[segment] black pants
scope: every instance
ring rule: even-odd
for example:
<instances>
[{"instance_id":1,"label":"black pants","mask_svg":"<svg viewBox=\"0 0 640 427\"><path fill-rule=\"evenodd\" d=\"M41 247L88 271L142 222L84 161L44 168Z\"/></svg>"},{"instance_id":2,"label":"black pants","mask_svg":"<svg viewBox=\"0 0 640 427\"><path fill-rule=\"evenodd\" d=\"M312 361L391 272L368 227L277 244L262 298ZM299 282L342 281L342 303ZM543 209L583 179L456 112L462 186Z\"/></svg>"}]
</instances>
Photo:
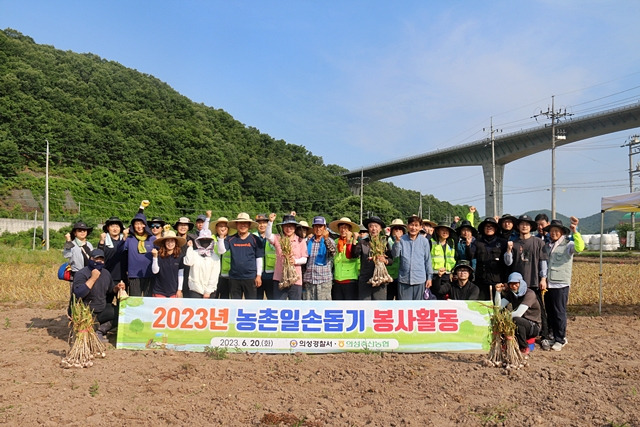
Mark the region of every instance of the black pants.
<instances>
[{"instance_id":1,"label":"black pants","mask_svg":"<svg viewBox=\"0 0 640 427\"><path fill-rule=\"evenodd\" d=\"M538 324L527 319L522 317L515 317L513 319L516 326L516 330L515 332L518 343L520 349L526 348L528 344L526 341L537 336L539 332L539 328Z\"/></svg>"},{"instance_id":2,"label":"black pants","mask_svg":"<svg viewBox=\"0 0 640 427\"><path fill-rule=\"evenodd\" d=\"M230 287L230 295L231 299L242 299L244 294L245 299L257 299L257 292L255 284L255 279L229 279Z\"/></svg>"},{"instance_id":3,"label":"black pants","mask_svg":"<svg viewBox=\"0 0 640 427\"><path fill-rule=\"evenodd\" d=\"M356 280L352 280L347 283L338 283L334 281L332 288L332 300L358 300L358 283Z\"/></svg>"},{"instance_id":4,"label":"black pants","mask_svg":"<svg viewBox=\"0 0 640 427\"><path fill-rule=\"evenodd\" d=\"M128 292L130 296L139 296L152 297L152 278L130 278L129 281L129 292Z\"/></svg>"},{"instance_id":5,"label":"black pants","mask_svg":"<svg viewBox=\"0 0 640 427\"><path fill-rule=\"evenodd\" d=\"M262 276L262 284L257 290L257 300L263 300L266 296L266 299L270 300L274 299L273 278L273 272L267 273L263 271Z\"/></svg>"},{"instance_id":6,"label":"black pants","mask_svg":"<svg viewBox=\"0 0 640 427\"><path fill-rule=\"evenodd\" d=\"M549 329L548 324L547 313L544 302L542 296L542 292L539 288L535 288L534 291L541 308L541 320L542 318L541 326L539 334L540 334L541 339L545 340L549 340Z\"/></svg>"},{"instance_id":7,"label":"black pants","mask_svg":"<svg viewBox=\"0 0 640 427\"><path fill-rule=\"evenodd\" d=\"M220 276L218 280L218 282L216 294L216 298L219 299L229 299L230 297L230 279L227 277Z\"/></svg>"},{"instance_id":8,"label":"black pants","mask_svg":"<svg viewBox=\"0 0 640 427\"><path fill-rule=\"evenodd\" d=\"M547 310L547 314L549 326L549 332L553 332L554 341L563 344L565 343L567 320L567 313L566 309L568 300L569 290L569 286L561 288L550 288L544 297Z\"/></svg>"}]
</instances>

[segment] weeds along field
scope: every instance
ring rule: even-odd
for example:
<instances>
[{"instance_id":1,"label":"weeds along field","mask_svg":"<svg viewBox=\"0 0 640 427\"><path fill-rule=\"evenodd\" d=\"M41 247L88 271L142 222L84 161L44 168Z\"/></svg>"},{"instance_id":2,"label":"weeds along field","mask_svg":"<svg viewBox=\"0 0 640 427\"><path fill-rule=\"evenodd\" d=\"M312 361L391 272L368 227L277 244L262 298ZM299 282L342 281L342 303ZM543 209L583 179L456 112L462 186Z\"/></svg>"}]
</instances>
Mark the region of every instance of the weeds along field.
<instances>
[{"instance_id":1,"label":"weeds along field","mask_svg":"<svg viewBox=\"0 0 640 427\"><path fill-rule=\"evenodd\" d=\"M65 260L57 249L49 251L17 249L0 246L0 303L14 303L43 306L47 308L63 308L67 304L69 295L69 284L57 279L57 269ZM637 262L609 259L603 265L603 304L609 306L617 306L640 305L640 266ZM598 305L599 297L599 258L583 258L573 263L573 276L568 305L579 307L582 312L586 306L589 312Z\"/></svg>"}]
</instances>

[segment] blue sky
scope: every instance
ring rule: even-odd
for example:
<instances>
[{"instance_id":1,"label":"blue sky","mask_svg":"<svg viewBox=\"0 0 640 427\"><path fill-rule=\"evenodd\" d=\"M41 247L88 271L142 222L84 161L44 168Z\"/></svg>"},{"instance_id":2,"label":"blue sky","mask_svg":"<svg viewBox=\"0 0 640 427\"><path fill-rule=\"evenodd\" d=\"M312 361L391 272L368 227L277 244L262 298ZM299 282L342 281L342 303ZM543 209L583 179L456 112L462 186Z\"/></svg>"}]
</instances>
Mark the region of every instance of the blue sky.
<instances>
[{"instance_id":1,"label":"blue sky","mask_svg":"<svg viewBox=\"0 0 640 427\"><path fill-rule=\"evenodd\" d=\"M531 116L549 107L554 94L557 106L579 115L640 101L640 59L637 46L637 21L640 16L640 1L496 1L492 2L362 1L112 1L108 2L0 0L0 28L13 28L41 43L80 53L89 52L159 78L193 101L225 110L241 122L279 139L303 146L329 163L352 169L482 139L493 115L494 126L506 133L537 125ZM566 215L586 216L600 211L600 197L628 192L628 149L619 147L640 128L575 143L556 150L557 211ZM549 151L506 165L504 211L517 214L534 209L551 209L551 156ZM421 172L391 179L395 184L456 203L475 204L484 216L484 188L480 166Z\"/></svg>"}]
</instances>

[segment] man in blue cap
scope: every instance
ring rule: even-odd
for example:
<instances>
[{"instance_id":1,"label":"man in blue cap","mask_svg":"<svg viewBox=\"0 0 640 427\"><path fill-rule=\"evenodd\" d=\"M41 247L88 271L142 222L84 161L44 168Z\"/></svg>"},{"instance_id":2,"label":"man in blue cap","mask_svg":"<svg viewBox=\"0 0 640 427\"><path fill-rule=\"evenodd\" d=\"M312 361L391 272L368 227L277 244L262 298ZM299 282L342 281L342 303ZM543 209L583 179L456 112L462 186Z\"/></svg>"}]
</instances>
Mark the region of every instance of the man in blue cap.
<instances>
[{"instance_id":1,"label":"man in blue cap","mask_svg":"<svg viewBox=\"0 0 640 427\"><path fill-rule=\"evenodd\" d=\"M332 268L332 262L333 258L336 253L336 246L334 241L330 238L325 218L321 216L315 216L312 223L313 236L308 239L307 244L308 257L305 270L303 276L303 284L306 290L304 299L309 300L330 300L333 279Z\"/></svg>"}]
</instances>

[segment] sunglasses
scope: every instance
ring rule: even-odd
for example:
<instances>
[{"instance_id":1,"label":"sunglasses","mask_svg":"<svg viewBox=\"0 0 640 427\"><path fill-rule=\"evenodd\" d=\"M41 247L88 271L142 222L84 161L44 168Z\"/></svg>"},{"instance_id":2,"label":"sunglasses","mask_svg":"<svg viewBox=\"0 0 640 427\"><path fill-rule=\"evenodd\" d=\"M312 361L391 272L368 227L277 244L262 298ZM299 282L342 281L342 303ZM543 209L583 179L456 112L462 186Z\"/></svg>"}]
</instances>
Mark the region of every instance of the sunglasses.
<instances>
[{"instance_id":1,"label":"sunglasses","mask_svg":"<svg viewBox=\"0 0 640 427\"><path fill-rule=\"evenodd\" d=\"M149 227L154 228L161 228L163 227L159 224L153 224Z\"/></svg>"}]
</instances>

